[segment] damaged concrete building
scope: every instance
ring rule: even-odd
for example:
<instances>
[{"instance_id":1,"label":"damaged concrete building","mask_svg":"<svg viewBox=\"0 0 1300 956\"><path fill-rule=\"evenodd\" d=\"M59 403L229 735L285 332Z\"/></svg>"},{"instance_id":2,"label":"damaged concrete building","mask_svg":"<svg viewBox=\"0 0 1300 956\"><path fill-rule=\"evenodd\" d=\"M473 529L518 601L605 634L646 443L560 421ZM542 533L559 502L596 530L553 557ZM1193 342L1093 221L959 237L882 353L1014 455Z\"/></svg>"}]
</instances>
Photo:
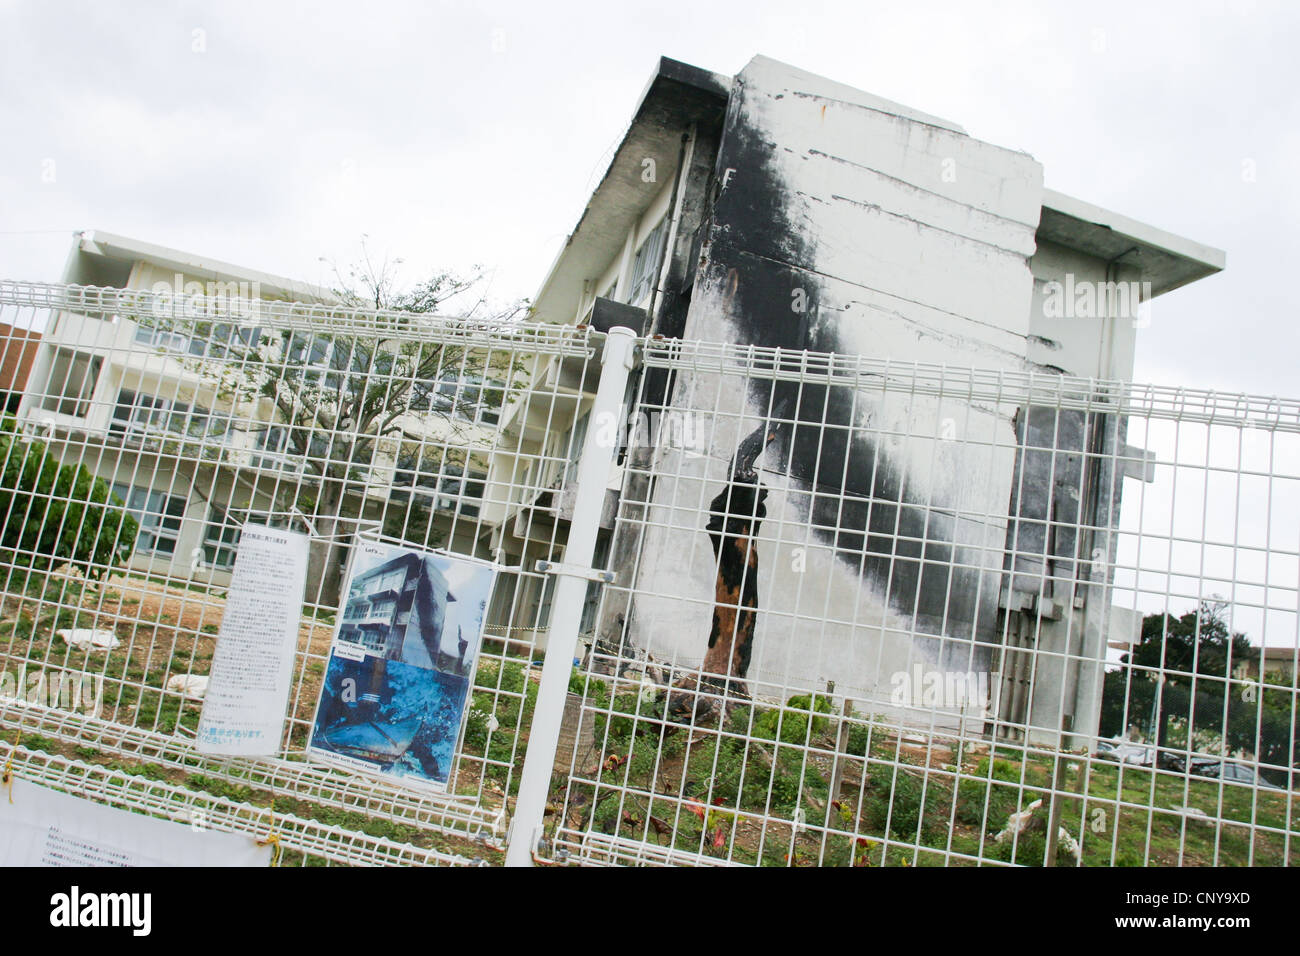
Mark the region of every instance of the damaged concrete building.
<instances>
[{"instance_id":1,"label":"damaged concrete building","mask_svg":"<svg viewBox=\"0 0 1300 956\"><path fill-rule=\"evenodd\" d=\"M760 56L732 78L664 58L651 78L613 160L535 298L537 317L548 322L627 326L665 337L871 356L907 363L1107 380L1131 379L1141 303L1223 269L1224 253L1044 188L1042 167L1032 156L970 137L958 125ZM888 701L893 680L915 668L988 674L997 694L988 718L1048 740L1065 724L1080 738L1095 734L1107 640L1133 624L1112 611L1108 581L1097 577L1115 545L1095 533L1115 526L1123 486L1142 477L1142 450L1124 448L1122 416L924 396L858 392L847 387L647 370L638 385L643 402L706 424L697 443L632 439L597 558L622 576L586 624L606 645L698 666L710 627L714 560L702 519L693 526L672 516L698 514L722 484L739 439L784 408L785 426L759 463L768 494L760 544L757 629L749 671L756 691L775 695L826 686L861 701ZM526 560L532 554L522 500L496 514L489 547ZM514 429L526 451L555 438Z\"/></svg>"}]
</instances>

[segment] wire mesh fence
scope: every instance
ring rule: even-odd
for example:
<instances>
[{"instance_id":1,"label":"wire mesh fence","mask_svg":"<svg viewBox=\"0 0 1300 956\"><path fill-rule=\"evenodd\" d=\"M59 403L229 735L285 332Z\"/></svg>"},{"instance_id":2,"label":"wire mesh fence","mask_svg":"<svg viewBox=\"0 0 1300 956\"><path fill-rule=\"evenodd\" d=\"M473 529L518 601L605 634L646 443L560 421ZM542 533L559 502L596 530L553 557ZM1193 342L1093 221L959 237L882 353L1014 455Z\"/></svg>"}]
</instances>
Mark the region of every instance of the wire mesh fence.
<instances>
[{"instance_id":1,"label":"wire mesh fence","mask_svg":"<svg viewBox=\"0 0 1300 956\"><path fill-rule=\"evenodd\" d=\"M1292 860L1300 526L1300 402L1198 391L715 344L638 339L639 367L597 399L607 336L592 329L262 301L0 282L0 331L8 415L0 429L0 731L15 775L156 816L278 840L286 863L502 863L511 824L538 862L647 865L1286 864ZM348 573L361 542L386 542L485 559L496 569L481 651L464 681L464 714L441 795L309 760L306 750L335 635L349 624ZM273 758L213 758L196 748L198 722L243 529L285 527L310 535L309 565L283 737ZM530 748L546 766L524 770Z\"/></svg>"},{"instance_id":2,"label":"wire mesh fence","mask_svg":"<svg viewBox=\"0 0 1300 956\"><path fill-rule=\"evenodd\" d=\"M600 631L570 690L575 742L551 837L551 858L593 863L708 865L1101 865L1290 864L1297 830L1294 808L1300 449L1295 401L703 344L647 342L613 550L623 579L603 595Z\"/></svg>"},{"instance_id":3,"label":"wire mesh fence","mask_svg":"<svg viewBox=\"0 0 1300 956\"><path fill-rule=\"evenodd\" d=\"M594 353L592 334L584 330L206 297L180 299L130 291L5 283L0 285L4 359L26 377L10 379L3 429L0 565L0 716L18 775L77 780L78 789L149 813L164 805L180 812L197 797L239 802L243 815L206 814L206 826L249 824L278 832L285 850L312 862L485 861L499 855L531 702L529 674L547 612L548 577L522 562L524 549L549 555L564 545L556 499L584 403L583 372ZM357 540L390 541L493 559L502 572L472 683L445 795L431 795L306 761L304 754L340 613L341 590ZM195 737L242 529L251 526L287 527L310 534L309 570L283 738L272 759L219 759L197 753ZM558 356L570 376L548 384L533 373Z\"/></svg>"}]
</instances>

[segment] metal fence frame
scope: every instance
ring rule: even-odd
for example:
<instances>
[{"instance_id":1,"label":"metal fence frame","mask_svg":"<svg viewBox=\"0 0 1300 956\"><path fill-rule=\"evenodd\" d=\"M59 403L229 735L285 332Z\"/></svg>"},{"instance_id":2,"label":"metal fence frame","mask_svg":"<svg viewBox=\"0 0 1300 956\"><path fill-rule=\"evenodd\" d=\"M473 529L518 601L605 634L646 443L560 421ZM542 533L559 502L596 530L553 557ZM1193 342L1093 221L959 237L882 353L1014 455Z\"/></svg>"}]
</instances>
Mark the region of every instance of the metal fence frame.
<instances>
[{"instance_id":1,"label":"metal fence frame","mask_svg":"<svg viewBox=\"0 0 1300 956\"><path fill-rule=\"evenodd\" d=\"M1041 521L1002 513L992 491L958 517L985 535L948 566L1001 582L1024 572L1002 562L1043 557L1042 547L991 545L988 529L1034 524L1094 545L1036 580L1035 622L1022 643L1007 640L1017 614L1001 594L976 597L999 613L987 672L1001 682L1023 664L1030 698L1039 669L1060 666L1101 682L1106 662L1074 644L1073 622L1064 627L1064 651L1041 644L1053 579L1096 583L1106 602L1126 594L1133 619L1154 609L1178 614L1227 583L1227 628L1247 619L1292 654L1290 678L1269 682L1260 659L1256 721L1262 727L1265 702L1290 699L1288 753L1295 753L1295 627L1300 541L1274 534L1300 501L1300 400L721 344L638 338L630 331L441 318L290 303L164 300L147 292L0 281L0 344L25 342L24 325L93 329L87 348L122 382L151 380L204 434L162 434L158 449L127 448L111 431L117 393L73 394L84 427L35 413L52 366L38 363L19 414L24 455L40 442L103 475L123 469L191 496L199 468L231 444L207 433L189 378L216 354L215 324L344 343L394 342L439 348L435 371L461 377L494 361L508 370L499 422L419 435L411 444L434 459L439 481L470 445L491 462L484 500L466 511L463 482L449 516L430 515L450 547L492 557L511 579L494 601L491 644L473 681L453 792L441 798L302 760L301 734L334 605L308 594L287 732L277 758L221 760L197 754L183 716L198 706L165 681L201 672L225 580L165 562L90 587L79 574L0 563L0 668L94 669L118 695L106 716L39 701L0 698L8 774L140 812L279 841L297 863L733 865L1288 862L1300 828L1290 795L1193 774L1192 759L1213 757L1202 741L1159 745L1185 765L1147 768L1098 758L1099 735L1061 722L1067 686L1051 718L888 701L845 684L810 679L794 652L820 659L834 629L886 631L831 606L830 584L820 605L745 605L766 628L805 629L782 663L763 657L741 696L701 682L699 655L649 645L631 626L639 602L675 601L699 617L721 599L671 591L646 534L707 552L708 497L741 437L756 426L810 428L807 395L852 394L852 429L917 460L1025 462L1036 448L1053 488L1093 460L1107 496L1127 479L1169 474L1174 485L1137 483L1101 521L1053 513ZM396 513L392 468L373 456L355 481L357 505L336 534L375 533ZM297 509L312 481L310 450L296 471L267 474L240 458L211 467L213 494L225 467ZM151 316L208 342L186 361L107 328ZM52 632L65 622L109 625L127 646L119 657L57 649ZM1124 720L1137 676L1215 690L1194 658L1127 669ZM1043 408L1050 446L969 422ZM815 532L844 536L841 523L801 529L784 513L766 518L762 548L787 548ZM312 374L308 358L247 352L238 363L245 374ZM1108 423L1113 433L1099 451L1061 444L1065 420ZM685 450L637 423L688 415L699 445ZM635 561L604 572L597 543L633 533ZM890 624L894 646L924 645L935 628L904 616ZM756 481L793 501L798 487L774 465L756 467ZM228 415L246 434L274 423L266 412L231 404ZM885 563L893 576L900 545L929 546L895 526ZM366 380L391 394L416 382L390 369ZM1234 488L1232 521L1219 521L1211 486ZM1263 540L1244 516L1262 487L1266 502ZM668 710L682 681L695 681L689 717ZM914 506L927 516L952 511L932 490ZM1281 768L1217 751L1222 767ZM1223 725L1232 695L1245 678L1221 678ZM689 571L719 575L688 552L673 556ZM899 412L893 420L861 418L873 401ZM818 454L840 426L822 422L815 438ZM649 385L659 373L678 382L671 397ZM319 515L300 509L288 518L310 528ZM1193 498L1202 507L1199 526L1182 512ZM585 604L599 625L582 634ZM323 364L320 375L361 374ZM399 533L412 529L408 498ZM751 386L770 396L756 408ZM1199 573L1183 565L1199 552Z\"/></svg>"}]
</instances>

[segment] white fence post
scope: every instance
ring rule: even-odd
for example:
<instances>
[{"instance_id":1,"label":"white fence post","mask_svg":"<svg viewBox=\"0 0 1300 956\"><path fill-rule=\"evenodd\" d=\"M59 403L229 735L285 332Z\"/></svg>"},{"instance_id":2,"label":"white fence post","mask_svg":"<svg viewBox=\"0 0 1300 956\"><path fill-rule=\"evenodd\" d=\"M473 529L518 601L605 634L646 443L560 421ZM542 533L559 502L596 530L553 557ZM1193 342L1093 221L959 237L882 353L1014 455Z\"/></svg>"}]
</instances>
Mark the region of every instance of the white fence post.
<instances>
[{"instance_id":1,"label":"white fence post","mask_svg":"<svg viewBox=\"0 0 1300 956\"><path fill-rule=\"evenodd\" d=\"M531 866L534 844L541 830L588 579L581 573L589 569L594 553L605 489L616 449L621 408L637 336L633 330L617 326L608 332L602 359L602 370L577 473L574 513L564 554L564 567L558 569L544 663L507 847L506 866Z\"/></svg>"}]
</instances>

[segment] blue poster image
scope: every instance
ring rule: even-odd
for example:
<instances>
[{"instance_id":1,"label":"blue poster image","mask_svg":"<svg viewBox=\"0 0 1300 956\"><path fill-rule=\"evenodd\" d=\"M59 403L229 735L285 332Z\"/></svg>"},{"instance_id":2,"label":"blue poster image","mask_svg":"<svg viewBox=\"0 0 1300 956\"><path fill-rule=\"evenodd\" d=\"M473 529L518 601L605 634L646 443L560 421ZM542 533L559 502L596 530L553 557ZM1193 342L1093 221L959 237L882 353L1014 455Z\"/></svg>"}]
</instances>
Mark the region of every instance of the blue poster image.
<instances>
[{"instance_id":1,"label":"blue poster image","mask_svg":"<svg viewBox=\"0 0 1300 956\"><path fill-rule=\"evenodd\" d=\"M397 783L446 792L478 654L495 570L488 562L383 543L361 542L356 547L308 749L311 758L391 779Z\"/></svg>"}]
</instances>

